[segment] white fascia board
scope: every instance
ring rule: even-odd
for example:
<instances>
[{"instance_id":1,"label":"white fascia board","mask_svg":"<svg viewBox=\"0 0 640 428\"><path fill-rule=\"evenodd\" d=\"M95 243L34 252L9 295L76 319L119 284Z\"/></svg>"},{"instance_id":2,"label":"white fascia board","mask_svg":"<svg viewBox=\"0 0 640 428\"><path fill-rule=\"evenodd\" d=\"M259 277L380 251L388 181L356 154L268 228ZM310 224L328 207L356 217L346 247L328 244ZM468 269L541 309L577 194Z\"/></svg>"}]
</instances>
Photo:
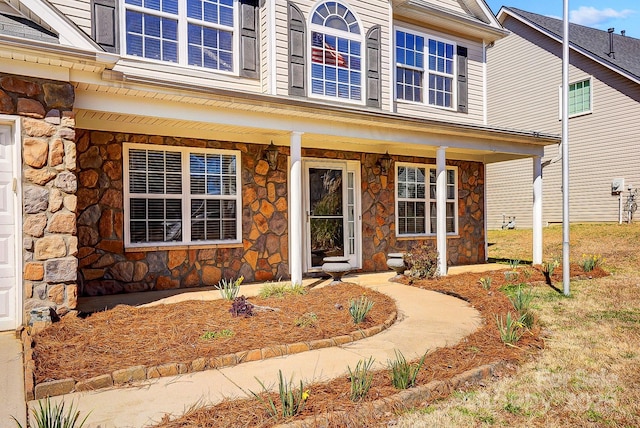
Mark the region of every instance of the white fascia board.
<instances>
[{"instance_id":1,"label":"white fascia board","mask_svg":"<svg viewBox=\"0 0 640 428\"><path fill-rule=\"evenodd\" d=\"M396 143L426 146L447 146L453 149L477 150L531 156L543 156L544 146L510 141L503 135L492 140L490 136L479 136L470 131L464 136L443 133L439 134L410 130L404 130L391 127L375 126L375 120L370 124L357 124L319 119L287 116L283 114L269 114L252 111L242 111L146 98L81 90L77 90L74 107L82 110L139 116L142 111L146 117L170 120L192 121L204 123L242 128L250 127L265 133L274 132L301 132L339 138L348 138L373 141L390 144Z\"/></svg>"},{"instance_id":2,"label":"white fascia board","mask_svg":"<svg viewBox=\"0 0 640 428\"><path fill-rule=\"evenodd\" d=\"M44 1L40 0L19 0L23 5L45 22L59 35L59 40L61 44L94 51L99 51L101 50L91 39L72 23L67 20L64 16L56 11L51 5Z\"/></svg>"},{"instance_id":3,"label":"white fascia board","mask_svg":"<svg viewBox=\"0 0 640 428\"><path fill-rule=\"evenodd\" d=\"M590 52L570 42L569 47L572 50L583 55L606 68L619 74L635 83L640 84L640 79L620 68L614 65L604 61ZM533 23L514 12L503 6L498 14L498 18L501 23L503 22L507 15L514 18L533 29L543 34L561 44L563 43L562 37L558 36L551 32Z\"/></svg>"}]
</instances>

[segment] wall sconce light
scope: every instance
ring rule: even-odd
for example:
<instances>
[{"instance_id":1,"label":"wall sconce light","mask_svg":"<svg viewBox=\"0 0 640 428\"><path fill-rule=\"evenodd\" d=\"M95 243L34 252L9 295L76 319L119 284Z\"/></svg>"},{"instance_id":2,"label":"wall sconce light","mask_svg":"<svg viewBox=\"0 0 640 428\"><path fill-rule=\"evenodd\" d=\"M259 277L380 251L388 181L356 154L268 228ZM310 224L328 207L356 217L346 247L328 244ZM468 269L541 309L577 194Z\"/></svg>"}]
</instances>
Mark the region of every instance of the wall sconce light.
<instances>
[{"instance_id":1,"label":"wall sconce light","mask_svg":"<svg viewBox=\"0 0 640 428\"><path fill-rule=\"evenodd\" d=\"M272 140L269 145L263 152L263 158L268 162L270 170L275 170L277 169L279 149L274 145Z\"/></svg>"},{"instance_id":2,"label":"wall sconce light","mask_svg":"<svg viewBox=\"0 0 640 428\"><path fill-rule=\"evenodd\" d=\"M382 176L383 175L387 175L390 169L392 161L392 159L388 153L388 150L385 154L378 159L377 164L380 167Z\"/></svg>"}]
</instances>

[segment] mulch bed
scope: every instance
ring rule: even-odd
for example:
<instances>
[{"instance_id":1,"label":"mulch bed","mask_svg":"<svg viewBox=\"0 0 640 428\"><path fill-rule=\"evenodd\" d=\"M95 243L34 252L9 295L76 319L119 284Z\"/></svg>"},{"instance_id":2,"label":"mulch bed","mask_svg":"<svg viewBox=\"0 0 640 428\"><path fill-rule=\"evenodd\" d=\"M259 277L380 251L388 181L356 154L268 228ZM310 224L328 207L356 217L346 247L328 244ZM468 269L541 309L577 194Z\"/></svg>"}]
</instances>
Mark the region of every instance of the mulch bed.
<instances>
[{"instance_id":1,"label":"mulch bed","mask_svg":"<svg viewBox=\"0 0 640 428\"><path fill-rule=\"evenodd\" d=\"M192 301L141 308L121 305L107 311L95 313L84 318L68 316L36 335L34 351L36 383L72 377L76 382L136 365L155 366L167 363L188 363L200 357L214 357L236 352L339 336L358 330L382 324L396 308L394 301L384 294L352 284L343 284L310 290L307 294L263 299L252 297L247 300L253 304L282 309L278 311L259 312L249 318L232 316L229 311L232 302L222 300L204 301ZM348 310L350 301L364 294L375 302L365 321L356 326ZM306 313L316 313L317 321L315 327L298 327L295 322ZM233 337L204 339L203 334L231 330Z\"/></svg>"},{"instance_id":2,"label":"mulch bed","mask_svg":"<svg viewBox=\"0 0 640 428\"><path fill-rule=\"evenodd\" d=\"M499 288L515 282L557 288L551 285L562 280L562 267L557 267L552 278L548 278L539 267L520 266L517 280L507 281L503 271L454 275L432 280L413 280L406 278L404 283L417 287L449 294L466 300L481 313L484 322L478 330L454 346L435 350L426 356L424 366L417 378L417 385L424 385L434 380L446 380L473 368L500 361L505 362L507 366L514 367L526 359L538 353L545 345L537 325L525 334L515 346L507 346L501 341L499 332L494 320L496 315L505 316L508 311L514 312L512 304ZM172 421L166 418L156 427L163 428L204 427L270 427L282 422L270 419L261 404L254 400L242 400L226 401L211 407L192 409L180 418ZM306 386L311 392L305 408L296 419L339 411L355 410L362 402L354 403L349 399L350 383L346 377ZM399 392L392 386L387 370L375 371L371 389L363 402L370 402L393 395ZM346 420L342 417L336 420L320 426L340 427L347 426L385 426L384 421L358 419ZM578 266L571 265L572 278L596 278L608 275L600 267L587 274ZM481 277L492 277L491 290L486 290L478 283ZM277 394L272 394L273 401L278 402ZM443 397L431 396L430 401Z\"/></svg>"}]
</instances>

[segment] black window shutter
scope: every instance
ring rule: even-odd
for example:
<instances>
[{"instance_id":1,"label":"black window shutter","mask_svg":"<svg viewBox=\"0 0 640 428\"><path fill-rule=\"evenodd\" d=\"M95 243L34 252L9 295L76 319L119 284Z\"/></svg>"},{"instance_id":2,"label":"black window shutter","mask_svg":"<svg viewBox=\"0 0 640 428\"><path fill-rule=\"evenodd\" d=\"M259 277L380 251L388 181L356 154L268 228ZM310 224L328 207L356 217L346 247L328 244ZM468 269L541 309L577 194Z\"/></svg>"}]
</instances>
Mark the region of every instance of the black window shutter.
<instances>
[{"instance_id":1,"label":"black window shutter","mask_svg":"<svg viewBox=\"0 0 640 428\"><path fill-rule=\"evenodd\" d=\"M92 14L91 19L92 38L107 52L118 53L119 47L118 27L117 0L92 0L91 7Z\"/></svg>"},{"instance_id":2,"label":"black window shutter","mask_svg":"<svg viewBox=\"0 0 640 428\"><path fill-rule=\"evenodd\" d=\"M289 95L306 96L306 39L305 35L306 31L304 16L297 6L290 2L288 4L288 27L289 41L288 45L289 65Z\"/></svg>"},{"instance_id":3,"label":"black window shutter","mask_svg":"<svg viewBox=\"0 0 640 428\"><path fill-rule=\"evenodd\" d=\"M457 77L458 93L457 95L458 99L458 111L464 113L468 113L468 52L466 47L457 46L457 65L458 73Z\"/></svg>"},{"instance_id":4,"label":"black window shutter","mask_svg":"<svg viewBox=\"0 0 640 428\"><path fill-rule=\"evenodd\" d=\"M240 0L240 57L239 72L240 76L257 79L259 76L259 57L258 28L259 24L258 17L258 4L257 0Z\"/></svg>"},{"instance_id":5,"label":"black window shutter","mask_svg":"<svg viewBox=\"0 0 640 428\"><path fill-rule=\"evenodd\" d=\"M367 66L366 75L366 90L367 97L366 102L367 106L380 108L382 95L381 84L381 26L375 26L368 31L366 39L366 51L367 57L366 62Z\"/></svg>"}]
</instances>

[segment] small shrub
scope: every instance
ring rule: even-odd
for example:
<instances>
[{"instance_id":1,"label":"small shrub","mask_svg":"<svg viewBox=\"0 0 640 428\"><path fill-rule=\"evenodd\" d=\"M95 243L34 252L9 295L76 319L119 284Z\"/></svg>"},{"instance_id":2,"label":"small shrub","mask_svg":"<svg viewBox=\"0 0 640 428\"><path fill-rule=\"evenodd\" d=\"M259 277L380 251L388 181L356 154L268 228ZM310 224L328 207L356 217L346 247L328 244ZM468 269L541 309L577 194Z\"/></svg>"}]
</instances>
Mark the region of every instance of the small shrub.
<instances>
[{"instance_id":1,"label":"small shrub","mask_svg":"<svg viewBox=\"0 0 640 428\"><path fill-rule=\"evenodd\" d=\"M487 276L479 279L479 282L483 289L488 290L490 290L492 282L492 277L488 276Z\"/></svg>"},{"instance_id":2,"label":"small shrub","mask_svg":"<svg viewBox=\"0 0 640 428\"><path fill-rule=\"evenodd\" d=\"M515 310L519 313L523 313L529 311L531 302L533 297L531 289L524 291L521 284L520 284L513 295L509 297L509 299L513 305Z\"/></svg>"},{"instance_id":3,"label":"small shrub","mask_svg":"<svg viewBox=\"0 0 640 428\"><path fill-rule=\"evenodd\" d=\"M496 323L500 333L501 340L506 344L513 345L520 339L521 335L521 330L520 332L522 326L519 321L513 318L510 311L503 320L502 316L495 315Z\"/></svg>"},{"instance_id":4,"label":"small shrub","mask_svg":"<svg viewBox=\"0 0 640 428\"><path fill-rule=\"evenodd\" d=\"M219 291L222 298L226 300L233 301L237 296L239 291L240 285L244 279L243 275L235 280L228 279L223 279L215 286Z\"/></svg>"},{"instance_id":5,"label":"small shrub","mask_svg":"<svg viewBox=\"0 0 640 428\"><path fill-rule=\"evenodd\" d=\"M250 391L252 395L256 398L265 406L268 413L271 417L277 419L281 418L286 419L298 415L304 408L309 395L309 391L305 389L301 379L298 389L294 389L293 382L291 379L287 382L285 381L281 370L279 370L279 385L278 394L280 407L275 403L264 384L258 380L263 390L263 395L267 397L266 399L254 392Z\"/></svg>"},{"instance_id":6,"label":"small shrub","mask_svg":"<svg viewBox=\"0 0 640 428\"><path fill-rule=\"evenodd\" d=\"M299 283L293 284L289 282L283 282L279 281L277 282L267 283L260 289L259 294L260 298L277 297L282 298L288 295L303 295L307 293L307 288L300 284Z\"/></svg>"},{"instance_id":7,"label":"small shrub","mask_svg":"<svg viewBox=\"0 0 640 428\"><path fill-rule=\"evenodd\" d=\"M349 378L351 386L350 393L350 399L353 401L358 401L366 396L371 386L373 378L373 373L371 373L371 368L374 362L373 356L366 360L359 360L354 370L352 370L348 365Z\"/></svg>"},{"instance_id":8,"label":"small shrub","mask_svg":"<svg viewBox=\"0 0 640 428\"><path fill-rule=\"evenodd\" d=\"M551 278L553 274L555 269L559 266L560 262L556 259L551 260L553 261L547 261L543 262L542 267L543 273L544 273L550 278Z\"/></svg>"},{"instance_id":9,"label":"small shrub","mask_svg":"<svg viewBox=\"0 0 640 428\"><path fill-rule=\"evenodd\" d=\"M31 412L36 424L34 428L82 428L84 425L89 415L85 416L83 420L79 421L80 412L75 410L72 402L66 413L64 400L58 404L52 404L49 397L44 400L38 400L38 408L32 408ZM13 418L18 427L23 428L14 416Z\"/></svg>"},{"instance_id":10,"label":"small shrub","mask_svg":"<svg viewBox=\"0 0 640 428\"><path fill-rule=\"evenodd\" d=\"M392 384L397 389L406 389L415 386L415 382L419 371L422 367L427 354L424 355L417 364L411 364L407 362L404 356L400 351L395 350L396 357L395 361L388 360L388 367L390 371Z\"/></svg>"},{"instance_id":11,"label":"small shrub","mask_svg":"<svg viewBox=\"0 0 640 428\"><path fill-rule=\"evenodd\" d=\"M213 339L226 338L233 337L235 333L230 329L223 329L225 330L217 331L208 331L201 335L200 338L206 340Z\"/></svg>"},{"instance_id":12,"label":"small shrub","mask_svg":"<svg viewBox=\"0 0 640 428\"><path fill-rule=\"evenodd\" d=\"M598 255L583 255L583 257L581 261L580 260L580 265L582 268L584 272L590 272L595 268L601 265L603 259Z\"/></svg>"},{"instance_id":13,"label":"small shrub","mask_svg":"<svg viewBox=\"0 0 640 428\"><path fill-rule=\"evenodd\" d=\"M316 314L312 312L308 313L305 313L300 317L295 320L295 325L298 327L316 327L318 318Z\"/></svg>"},{"instance_id":14,"label":"small shrub","mask_svg":"<svg viewBox=\"0 0 640 428\"><path fill-rule=\"evenodd\" d=\"M438 252L432 244L423 243L415 246L404 254L404 259L409 271L409 275L416 278L426 278L428 279L437 277L439 273L438 270Z\"/></svg>"},{"instance_id":15,"label":"small shrub","mask_svg":"<svg viewBox=\"0 0 640 428\"><path fill-rule=\"evenodd\" d=\"M253 316L253 305L247 301L246 296L236 297L233 301L232 306L229 311L233 316L240 316L249 317Z\"/></svg>"},{"instance_id":16,"label":"small shrub","mask_svg":"<svg viewBox=\"0 0 640 428\"><path fill-rule=\"evenodd\" d=\"M366 317L368 313L375 303L366 296L364 295L357 300L351 300L349 310L355 324L361 323Z\"/></svg>"}]
</instances>

